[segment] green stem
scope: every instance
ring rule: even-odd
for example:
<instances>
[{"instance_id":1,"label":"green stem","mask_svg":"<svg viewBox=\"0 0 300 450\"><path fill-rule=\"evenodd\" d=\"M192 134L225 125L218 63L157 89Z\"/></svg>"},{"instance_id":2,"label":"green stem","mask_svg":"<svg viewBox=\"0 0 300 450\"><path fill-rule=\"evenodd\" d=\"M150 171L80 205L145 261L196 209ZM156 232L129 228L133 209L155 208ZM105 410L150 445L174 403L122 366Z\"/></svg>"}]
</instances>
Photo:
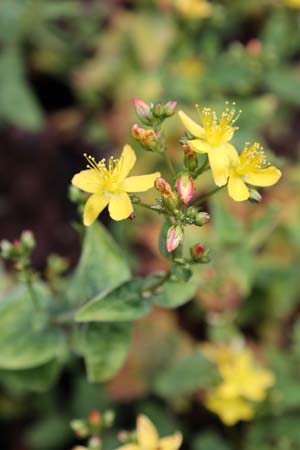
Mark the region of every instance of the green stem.
<instances>
[{"instance_id":1,"label":"green stem","mask_svg":"<svg viewBox=\"0 0 300 450\"><path fill-rule=\"evenodd\" d=\"M172 163L167 152L168 151L164 151L162 154L162 155L167 166L172 176L173 177L174 177L176 173Z\"/></svg>"},{"instance_id":2,"label":"green stem","mask_svg":"<svg viewBox=\"0 0 300 450\"><path fill-rule=\"evenodd\" d=\"M167 281L168 281L171 275L170 271L166 272L164 276L161 277L158 281L147 287L142 289L141 291L142 293L151 292L155 291L160 287Z\"/></svg>"},{"instance_id":3,"label":"green stem","mask_svg":"<svg viewBox=\"0 0 300 450\"><path fill-rule=\"evenodd\" d=\"M149 205L142 202L139 202L134 204L137 205L152 211L156 212L160 214L164 214L165 212L164 210L160 209L159 205Z\"/></svg>"},{"instance_id":4,"label":"green stem","mask_svg":"<svg viewBox=\"0 0 300 450\"><path fill-rule=\"evenodd\" d=\"M207 154L206 154L203 162L199 168L197 169L196 173L196 177L197 177L201 174L209 169L208 161L208 157Z\"/></svg>"},{"instance_id":5,"label":"green stem","mask_svg":"<svg viewBox=\"0 0 300 450\"><path fill-rule=\"evenodd\" d=\"M194 206L198 206L205 202L207 199L225 187L223 186L219 187L217 187L212 190L198 199L193 205Z\"/></svg>"},{"instance_id":6,"label":"green stem","mask_svg":"<svg viewBox=\"0 0 300 450\"><path fill-rule=\"evenodd\" d=\"M33 286L31 273L27 270L29 269L24 269L24 276L26 285L34 307L37 312L41 311L40 310L40 307L37 296L35 290Z\"/></svg>"}]
</instances>

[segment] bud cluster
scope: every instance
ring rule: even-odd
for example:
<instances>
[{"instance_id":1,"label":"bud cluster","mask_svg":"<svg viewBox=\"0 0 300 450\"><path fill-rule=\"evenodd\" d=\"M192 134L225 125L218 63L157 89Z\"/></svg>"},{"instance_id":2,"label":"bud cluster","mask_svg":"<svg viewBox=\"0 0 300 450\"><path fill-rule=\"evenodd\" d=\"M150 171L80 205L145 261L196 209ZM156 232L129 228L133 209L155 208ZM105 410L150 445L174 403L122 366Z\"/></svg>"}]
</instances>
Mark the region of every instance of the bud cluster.
<instances>
[{"instance_id":1,"label":"bud cluster","mask_svg":"<svg viewBox=\"0 0 300 450\"><path fill-rule=\"evenodd\" d=\"M16 263L16 268L20 270L26 267L30 264L30 258L31 254L34 249L36 244L35 239L33 234L30 230L26 230L21 233L20 239L11 242L7 240L2 240L0 243L0 256L4 259Z\"/></svg>"},{"instance_id":2,"label":"bud cluster","mask_svg":"<svg viewBox=\"0 0 300 450\"><path fill-rule=\"evenodd\" d=\"M83 450L81 449L90 450L101 450L102 446L102 441L101 437L103 432L105 428L110 428L113 424L115 416L112 410L105 411L102 415L98 410L92 410L86 419L75 419L71 421L70 425L76 436L81 439L88 439L87 447L81 446L76 446L71 450Z\"/></svg>"},{"instance_id":3,"label":"bud cluster","mask_svg":"<svg viewBox=\"0 0 300 450\"><path fill-rule=\"evenodd\" d=\"M152 128L148 129L141 127L137 124L133 125L132 130L132 135L142 146L145 150L160 153L165 152L165 144L163 141L161 133L158 131L165 119L174 115L176 108L176 101L170 101L164 104L160 103L147 103L138 98L134 98L134 103L135 111L142 123L142 124Z\"/></svg>"}]
</instances>

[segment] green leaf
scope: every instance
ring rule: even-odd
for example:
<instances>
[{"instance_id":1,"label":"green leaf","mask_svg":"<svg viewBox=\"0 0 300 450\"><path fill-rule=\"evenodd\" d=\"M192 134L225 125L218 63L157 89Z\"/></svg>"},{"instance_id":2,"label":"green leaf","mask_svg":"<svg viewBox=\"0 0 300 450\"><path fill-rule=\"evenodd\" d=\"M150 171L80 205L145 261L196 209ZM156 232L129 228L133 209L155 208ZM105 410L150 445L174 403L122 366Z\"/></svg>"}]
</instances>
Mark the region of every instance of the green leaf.
<instances>
[{"instance_id":1,"label":"green leaf","mask_svg":"<svg viewBox=\"0 0 300 450\"><path fill-rule=\"evenodd\" d=\"M265 82L268 88L279 97L280 100L288 102L297 106L299 106L300 102L300 67L291 68L289 67L281 67L277 69L270 71L266 74Z\"/></svg>"},{"instance_id":2,"label":"green leaf","mask_svg":"<svg viewBox=\"0 0 300 450\"><path fill-rule=\"evenodd\" d=\"M195 450L231 450L231 448L221 436L216 432L212 430L208 431L205 431L197 435L196 436L194 441L193 442L192 449Z\"/></svg>"},{"instance_id":3,"label":"green leaf","mask_svg":"<svg viewBox=\"0 0 300 450\"><path fill-rule=\"evenodd\" d=\"M165 308L175 308L183 304L192 299L196 291L198 283L199 277L199 270L195 270L193 275L188 281L184 281L180 282L170 280L164 283L160 289L160 291L157 295L153 296L153 302L157 305L161 306Z\"/></svg>"},{"instance_id":4,"label":"green leaf","mask_svg":"<svg viewBox=\"0 0 300 450\"><path fill-rule=\"evenodd\" d=\"M10 386L12 385L17 388L35 391L36 392L41 392L46 390L53 384L59 373L60 365L57 360L53 360L41 366L31 369L15 370L17 371L4 370L0 372L0 379Z\"/></svg>"},{"instance_id":5,"label":"green leaf","mask_svg":"<svg viewBox=\"0 0 300 450\"><path fill-rule=\"evenodd\" d=\"M103 293L93 299L87 304L83 306L77 314L75 320L80 322L93 321L99 321L103 322L112 321L131 321L142 317L151 311L151 304L148 298L143 297L141 290L143 286L143 279L135 279L127 282L107 294Z\"/></svg>"},{"instance_id":6,"label":"green leaf","mask_svg":"<svg viewBox=\"0 0 300 450\"><path fill-rule=\"evenodd\" d=\"M0 369L15 370L32 368L46 363L61 355L65 350L65 345L63 332L57 328L50 326L47 322L46 312L42 312L44 308L46 309L50 299L46 290L42 285L35 285L37 297L42 311L38 313L33 306L28 290L23 286L15 290L8 296L3 298L0 302Z\"/></svg>"},{"instance_id":7,"label":"green leaf","mask_svg":"<svg viewBox=\"0 0 300 450\"><path fill-rule=\"evenodd\" d=\"M32 92L30 87L25 78L22 58L19 52L14 48L9 48L1 52L3 53L0 56L0 119L12 123L21 127L35 130L41 128L43 124L43 119L41 110Z\"/></svg>"},{"instance_id":8,"label":"green leaf","mask_svg":"<svg viewBox=\"0 0 300 450\"><path fill-rule=\"evenodd\" d=\"M81 304L96 296L107 292L115 288L126 281L130 278L130 271L126 261L122 254L121 250L114 241L111 236L99 222L95 222L92 226L87 228L83 244L82 254L77 268L69 283L68 294L68 298L72 303Z\"/></svg>"},{"instance_id":9,"label":"green leaf","mask_svg":"<svg viewBox=\"0 0 300 450\"><path fill-rule=\"evenodd\" d=\"M80 327L75 335L75 345L77 352L83 356L85 360L87 372L89 382L103 382L112 378L119 370L122 366L127 355L131 339L131 323L105 324L91 323Z\"/></svg>"},{"instance_id":10,"label":"green leaf","mask_svg":"<svg viewBox=\"0 0 300 450\"><path fill-rule=\"evenodd\" d=\"M157 393L167 398L173 398L182 395L187 395L192 393L201 388L206 388L210 386L218 380L218 374L215 366L211 362L206 359L200 351L196 351L195 353L177 362L171 367L170 367L156 379L154 387Z\"/></svg>"},{"instance_id":11,"label":"green leaf","mask_svg":"<svg viewBox=\"0 0 300 450\"><path fill-rule=\"evenodd\" d=\"M211 202L212 210L212 217L214 217L213 225L215 234L219 241L226 244L231 244L240 243L244 236L243 231L243 227L240 221L236 218L229 214L227 210L226 210L217 199Z\"/></svg>"}]
</instances>

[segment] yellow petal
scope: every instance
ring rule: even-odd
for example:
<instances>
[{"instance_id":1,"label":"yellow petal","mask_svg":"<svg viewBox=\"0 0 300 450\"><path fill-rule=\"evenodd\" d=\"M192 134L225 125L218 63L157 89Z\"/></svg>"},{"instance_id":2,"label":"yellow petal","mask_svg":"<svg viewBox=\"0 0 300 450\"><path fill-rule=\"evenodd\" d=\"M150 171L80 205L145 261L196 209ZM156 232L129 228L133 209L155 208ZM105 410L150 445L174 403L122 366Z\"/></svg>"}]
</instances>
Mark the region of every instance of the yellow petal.
<instances>
[{"instance_id":1,"label":"yellow petal","mask_svg":"<svg viewBox=\"0 0 300 450\"><path fill-rule=\"evenodd\" d=\"M234 175L229 177L228 186L228 191L229 195L233 200L238 201L244 201L248 199L249 197L249 191L244 181L243 181L242 177Z\"/></svg>"},{"instance_id":2,"label":"yellow petal","mask_svg":"<svg viewBox=\"0 0 300 450\"><path fill-rule=\"evenodd\" d=\"M89 197L89 198L86 203L84 208L83 221L85 226L90 226L95 221L98 216L107 205L108 203L108 199L101 194L94 194Z\"/></svg>"},{"instance_id":3,"label":"yellow petal","mask_svg":"<svg viewBox=\"0 0 300 450\"><path fill-rule=\"evenodd\" d=\"M71 181L72 184L76 187L86 192L90 193L94 193L100 190L101 188L102 182L100 174L94 169L87 169L89 170L84 170L74 175Z\"/></svg>"},{"instance_id":4,"label":"yellow petal","mask_svg":"<svg viewBox=\"0 0 300 450\"><path fill-rule=\"evenodd\" d=\"M227 155L229 159L230 163L234 165L238 163L239 159L239 155L237 151L233 145L227 143L224 145L224 149L227 154Z\"/></svg>"},{"instance_id":5,"label":"yellow petal","mask_svg":"<svg viewBox=\"0 0 300 450\"><path fill-rule=\"evenodd\" d=\"M160 439L159 444L159 450L178 450L181 445L182 441L182 434L179 432L176 433L170 436Z\"/></svg>"},{"instance_id":6,"label":"yellow petal","mask_svg":"<svg viewBox=\"0 0 300 450\"><path fill-rule=\"evenodd\" d=\"M271 186L273 185L280 179L281 175L281 171L275 167L271 166L263 169L258 169L246 175L246 177L247 183L251 184L251 185L264 187L265 186Z\"/></svg>"},{"instance_id":7,"label":"yellow petal","mask_svg":"<svg viewBox=\"0 0 300 450\"><path fill-rule=\"evenodd\" d=\"M182 111L179 111L178 114L183 125L192 135L198 138L204 138L205 136L205 130L198 124L194 121L186 114Z\"/></svg>"},{"instance_id":8,"label":"yellow petal","mask_svg":"<svg viewBox=\"0 0 300 450\"><path fill-rule=\"evenodd\" d=\"M204 141L200 139L195 139L193 140L189 140L188 143L192 150L193 150L198 153L209 153L211 150L211 146Z\"/></svg>"},{"instance_id":9,"label":"yellow petal","mask_svg":"<svg viewBox=\"0 0 300 450\"><path fill-rule=\"evenodd\" d=\"M112 196L109 202L109 213L112 219L118 221L128 218L133 211L133 208L129 197L127 193L126 192L122 192L120 193Z\"/></svg>"},{"instance_id":10,"label":"yellow petal","mask_svg":"<svg viewBox=\"0 0 300 450\"><path fill-rule=\"evenodd\" d=\"M137 419L137 437L138 443L141 449L142 450L156 450L158 446L158 441L159 437L156 429L153 423L144 415L139 415Z\"/></svg>"},{"instance_id":11,"label":"yellow petal","mask_svg":"<svg viewBox=\"0 0 300 450\"><path fill-rule=\"evenodd\" d=\"M142 192L146 191L154 186L154 182L156 178L160 177L160 172L156 172L151 174L138 176L134 176L126 178L122 183L122 188L127 192Z\"/></svg>"},{"instance_id":12,"label":"yellow petal","mask_svg":"<svg viewBox=\"0 0 300 450\"><path fill-rule=\"evenodd\" d=\"M228 179L229 167L230 162L227 151L225 146L222 146L218 148L212 148L208 154L209 161L211 169L215 184L220 187L226 184Z\"/></svg>"},{"instance_id":13,"label":"yellow petal","mask_svg":"<svg viewBox=\"0 0 300 450\"><path fill-rule=\"evenodd\" d=\"M123 149L121 156L117 165L113 172L117 174L119 181L121 181L125 179L133 167L136 161L136 156L134 151L130 145L126 144Z\"/></svg>"}]
</instances>

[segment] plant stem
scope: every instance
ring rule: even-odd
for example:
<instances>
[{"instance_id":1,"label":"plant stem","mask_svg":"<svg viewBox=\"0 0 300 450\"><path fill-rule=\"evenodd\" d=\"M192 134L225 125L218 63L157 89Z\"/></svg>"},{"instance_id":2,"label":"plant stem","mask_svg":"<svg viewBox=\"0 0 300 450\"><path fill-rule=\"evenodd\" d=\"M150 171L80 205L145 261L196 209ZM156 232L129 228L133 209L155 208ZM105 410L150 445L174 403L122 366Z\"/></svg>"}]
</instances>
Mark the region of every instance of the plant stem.
<instances>
[{"instance_id":1,"label":"plant stem","mask_svg":"<svg viewBox=\"0 0 300 450\"><path fill-rule=\"evenodd\" d=\"M219 187L217 187L212 190L198 199L193 205L194 206L198 206L205 202L207 199L225 187L223 186Z\"/></svg>"},{"instance_id":2,"label":"plant stem","mask_svg":"<svg viewBox=\"0 0 300 450\"><path fill-rule=\"evenodd\" d=\"M24 272L24 276L26 285L33 304L34 308L37 312L40 311L40 307L37 296L35 290L33 286L32 279L30 272L29 273L28 269L25 269Z\"/></svg>"},{"instance_id":3,"label":"plant stem","mask_svg":"<svg viewBox=\"0 0 300 450\"><path fill-rule=\"evenodd\" d=\"M148 287L144 288L141 292L143 293L148 292L152 292L156 290L161 286L167 281L168 281L171 275L169 271L167 272L166 272L164 276L163 276L157 281Z\"/></svg>"},{"instance_id":4,"label":"plant stem","mask_svg":"<svg viewBox=\"0 0 300 450\"><path fill-rule=\"evenodd\" d=\"M173 177L174 177L176 173L172 163L168 154L167 151L164 151L162 154L162 155L169 170L172 176Z\"/></svg>"},{"instance_id":5,"label":"plant stem","mask_svg":"<svg viewBox=\"0 0 300 450\"><path fill-rule=\"evenodd\" d=\"M149 205L145 203L141 202L136 203L134 204L137 205L152 211L156 212L160 214L162 214L165 212L161 209L159 209L155 206L157 205Z\"/></svg>"}]
</instances>

